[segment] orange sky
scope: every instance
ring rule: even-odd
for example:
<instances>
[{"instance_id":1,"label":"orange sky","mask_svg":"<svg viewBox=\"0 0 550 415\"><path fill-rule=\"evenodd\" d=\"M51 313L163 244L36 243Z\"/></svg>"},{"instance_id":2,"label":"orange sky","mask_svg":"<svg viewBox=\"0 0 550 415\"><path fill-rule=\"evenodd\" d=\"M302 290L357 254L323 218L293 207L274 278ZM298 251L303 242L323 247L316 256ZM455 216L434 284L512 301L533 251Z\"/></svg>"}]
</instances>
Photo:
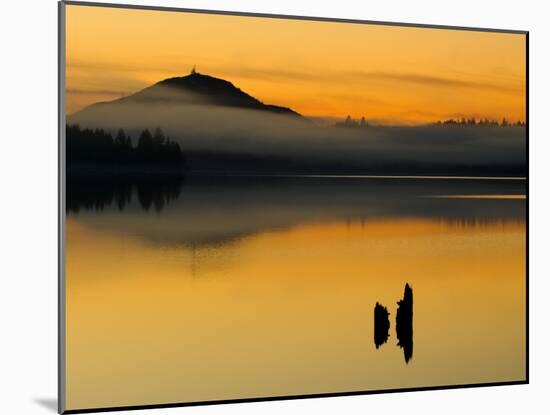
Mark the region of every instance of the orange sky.
<instances>
[{"instance_id":1,"label":"orange sky","mask_svg":"<svg viewBox=\"0 0 550 415\"><path fill-rule=\"evenodd\" d=\"M305 115L327 117L364 116L370 120L388 123L419 123L452 117L466 117L525 120L525 102L526 52L524 35L480 32L259 18L68 5L66 9L67 37L67 113L72 113L94 102L111 100L134 92L167 77L186 75L195 63L199 72L226 79L263 102L287 106Z\"/></svg>"}]
</instances>

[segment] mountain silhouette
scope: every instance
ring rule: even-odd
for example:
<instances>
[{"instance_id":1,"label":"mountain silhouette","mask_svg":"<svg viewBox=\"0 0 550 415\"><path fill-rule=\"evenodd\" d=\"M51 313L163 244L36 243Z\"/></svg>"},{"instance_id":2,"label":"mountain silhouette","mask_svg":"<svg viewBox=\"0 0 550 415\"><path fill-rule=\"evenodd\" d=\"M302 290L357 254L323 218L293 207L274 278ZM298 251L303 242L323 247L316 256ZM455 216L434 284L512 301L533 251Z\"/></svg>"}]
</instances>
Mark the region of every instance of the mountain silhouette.
<instances>
[{"instance_id":1,"label":"mountain silhouette","mask_svg":"<svg viewBox=\"0 0 550 415\"><path fill-rule=\"evenodd\" d=\"M92 112L100 107L118 106L122 104L163 105L178 104L199 105L210 105L222 107L229 107L265 111L278 114L301 117L301 115L289 108L266 104L246 93L228 81L194 71L186 76L169 78L161 81L134 94L112 101L93 104L70 116L74 118Z\"/></svg>"}]
</instances>

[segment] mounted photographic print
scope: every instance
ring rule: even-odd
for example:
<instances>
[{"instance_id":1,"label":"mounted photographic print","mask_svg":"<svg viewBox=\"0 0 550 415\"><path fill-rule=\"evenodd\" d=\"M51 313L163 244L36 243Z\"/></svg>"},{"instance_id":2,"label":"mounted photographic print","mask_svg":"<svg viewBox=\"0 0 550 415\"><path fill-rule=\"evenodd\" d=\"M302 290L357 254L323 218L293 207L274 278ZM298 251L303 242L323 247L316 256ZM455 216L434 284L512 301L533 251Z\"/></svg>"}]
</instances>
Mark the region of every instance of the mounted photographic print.
<instances>
[{"instance_id":1,"label":"mounted photographic print","mask_svg":"<svg viewBox=\"0 0 550 415\"><path fill-rule=\"evenodd\" d=\"M527 187L528 165L527 72L528 32L85 3L61 2L60 7L60 338L59 411L65 413L373 393L527 382Z\"/></svg>"}]
</instances>

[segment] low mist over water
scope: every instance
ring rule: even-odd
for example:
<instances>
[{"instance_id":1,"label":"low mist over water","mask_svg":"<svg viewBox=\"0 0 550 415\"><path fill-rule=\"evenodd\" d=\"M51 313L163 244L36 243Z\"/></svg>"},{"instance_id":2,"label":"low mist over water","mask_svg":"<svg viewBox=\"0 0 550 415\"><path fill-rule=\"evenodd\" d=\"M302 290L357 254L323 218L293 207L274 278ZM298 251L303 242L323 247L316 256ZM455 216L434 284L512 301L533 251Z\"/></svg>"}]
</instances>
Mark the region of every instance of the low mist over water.
<instances>
[{"instance_id":1,"label":"low mist over water","mask_svg":"<svg viewBox=\"0 0 550 415\"><path fill-rule=\"evenodd\" d=\"M445 124L408 127L404 126L369 126L365 128L345 128L355 124L321 125L287 108L264 104L224 80L196 73L162 81L133 95L110 102L98 103L68 117L68 122L86 128L102 128L114 134L122 127L136 145L141 131L160 126L188 155L188 164L192 170L244 171L267 170L278 172L293 171L374 171L382 174L415 172L424 174L461 172L524 175L526 171L526 131L524 126L466 125ZM251 164L255 157L261 160Z\"/></svg>"}]
</instances>

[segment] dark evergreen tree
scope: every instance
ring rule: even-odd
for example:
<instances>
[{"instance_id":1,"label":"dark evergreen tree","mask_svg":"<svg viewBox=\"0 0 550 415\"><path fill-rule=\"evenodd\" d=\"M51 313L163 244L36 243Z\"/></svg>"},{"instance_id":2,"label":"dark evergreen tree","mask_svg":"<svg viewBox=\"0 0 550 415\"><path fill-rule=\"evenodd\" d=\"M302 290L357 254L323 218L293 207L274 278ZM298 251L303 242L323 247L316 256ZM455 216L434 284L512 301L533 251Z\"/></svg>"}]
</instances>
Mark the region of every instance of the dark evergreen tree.
<instances>
[{"instance_id":1,"label":"dark evergreen tree","mask_svg":"<svg viewBox=\"0 0 550 415\"><path fill-rule=\"evenodd\" d=\"M145 164L152 164L160 166L173 165L183 166L184 157L178 143L165 136L160 128L155 129L154 135L147 129L143 130L139 137L137 147L133 148L131 139L123 129L119 129L114 139L111 134L102 129L91 130L86 128L82 129L77 125L66 125L66 151L68 164L103 164L107 163L116 165L132 163Z\"/></svg>"},{"instance_id":2,"label":"dark evergreen tree","mask_svg":"<svg viewBox=\"0 0 550 415\"><path fill-rule=\"evenodd\" d=\"M147 163L152 161L152 156L154 147L153 142L153 137L148 129L144 129L139 137L136 150L138 162L139 161L143 163Z\"/></svg>"},{"instance_id":3,"label":"dark evergreen tree","mask_svg":"<svg viewBox=\"0 0 550 415\"><path fill-rule=\"evenodd\" d=\"M155 146L157 147L161 147L165 142L165 137L163 132L161 128L159 127L157 127L154 132L153 137L153 141Z\"/></svg>"}]
</instances>

